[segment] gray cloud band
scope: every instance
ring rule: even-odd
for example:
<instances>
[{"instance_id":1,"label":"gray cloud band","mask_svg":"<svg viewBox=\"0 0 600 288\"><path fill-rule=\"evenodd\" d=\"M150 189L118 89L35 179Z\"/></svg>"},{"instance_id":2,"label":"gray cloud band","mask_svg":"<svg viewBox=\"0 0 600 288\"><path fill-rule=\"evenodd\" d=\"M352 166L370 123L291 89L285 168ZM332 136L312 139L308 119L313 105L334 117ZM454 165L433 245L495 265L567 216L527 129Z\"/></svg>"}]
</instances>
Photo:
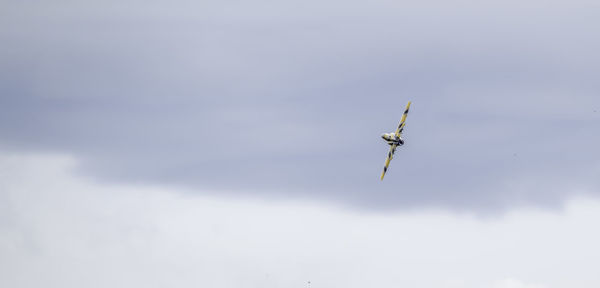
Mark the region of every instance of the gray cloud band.
<instances>
[{"instance_id":1,"label":"gray cloud band","mask_svg":"<svg viewBox=\"0 0 600 288\"><path fill-rule=\"evenodd\" d=\"M528 205L556 206L575 191L598 191L600 129L598 73L600 40L595 36L598 17L584 17L600 9L579 1L538 9L538 1L503 3L493 7L467 1L469 9L457 9L453 3L440 2L435 5L378 2L361 4L330 1L323 4L303 1L297 9L281 4L264 8L217 3L146 6L128 10L125 4L88 3L84 6L10 3L4 5L0 38L0 144L3 148L69 152L81 157L83 172L106 181L140 182L204 188L269 197L293 197L322 200L369 209L389 209L429 206L485 211ZM408 99L414 102L404 133L407 144L399 149L383 183L378 178L388 148L377 135L394 129Z\"/></svg>"}]
</instances>

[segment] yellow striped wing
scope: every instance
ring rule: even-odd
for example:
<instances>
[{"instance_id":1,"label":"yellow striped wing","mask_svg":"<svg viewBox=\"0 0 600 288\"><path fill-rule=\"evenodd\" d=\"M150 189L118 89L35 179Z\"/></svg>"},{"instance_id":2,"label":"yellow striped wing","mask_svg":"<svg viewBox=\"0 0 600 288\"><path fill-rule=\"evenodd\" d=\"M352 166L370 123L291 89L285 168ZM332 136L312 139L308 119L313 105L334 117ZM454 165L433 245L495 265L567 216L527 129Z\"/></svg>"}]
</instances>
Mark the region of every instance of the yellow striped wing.
<instances>
[{"instance_id":1,"label":"yellow striped wing","mask_svg":"<svg viewBox=\"0 0 600 288\"><path fill-rule=\"evenodd\" d=\"M384 177L386 172L395 152L397 145L393 144L392 146L391 144L390 150L388 153L383 170L381 175L381 179L382 181Z\"/></svg>"},{"instance_id":2,"label":"yellow striped wing","mask_svg":"<svg viewBox=\"0 0 600 288\"><path fill-rule=\"evenodd\" d=\"M411 103L410 101L409 101L406 107L399 124L397 129L395 133L396 136L399 137L403 131L405 124L406 119L408 114Z\"/></svg>"}]
</instances>

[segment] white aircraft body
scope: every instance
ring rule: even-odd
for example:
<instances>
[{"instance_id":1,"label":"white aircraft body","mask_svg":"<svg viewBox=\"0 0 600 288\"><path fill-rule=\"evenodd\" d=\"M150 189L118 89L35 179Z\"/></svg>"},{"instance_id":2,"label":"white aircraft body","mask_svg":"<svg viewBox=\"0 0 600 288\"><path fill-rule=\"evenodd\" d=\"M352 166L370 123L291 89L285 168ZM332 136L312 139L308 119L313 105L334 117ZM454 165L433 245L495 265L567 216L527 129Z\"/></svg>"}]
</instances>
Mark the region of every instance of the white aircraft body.
<instances>
[{"instance_id":1,"label":"white aircraft body","mask_svg":"<svg viewBox=\"0 0 600 288\"><path fill-rule=\"evenodd\" d=\"M394 155L396 148L403 145L404 141L401 136L405 125L406 118L410 108L411 102L409 101L403 114L397 129L394 133L385 133L380 136L390 145L390 150L388 153L383 171L381 175L381 181L383 179L390 163Z\"/></svg>"}]
</instances>

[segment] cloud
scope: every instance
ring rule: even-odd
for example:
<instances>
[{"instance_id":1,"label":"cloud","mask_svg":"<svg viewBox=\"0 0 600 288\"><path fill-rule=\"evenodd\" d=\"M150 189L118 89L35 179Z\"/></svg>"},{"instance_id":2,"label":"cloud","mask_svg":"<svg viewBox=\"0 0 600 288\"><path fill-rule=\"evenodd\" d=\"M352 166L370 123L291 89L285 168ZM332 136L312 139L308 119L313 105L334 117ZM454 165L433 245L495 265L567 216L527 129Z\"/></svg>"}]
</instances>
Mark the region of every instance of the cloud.
<instances>
[{"instance_id":1,"label":"cloud","mask_svg":"<svg viewBox=\"0 0 600 288\"><path fill-rule=\"evenodd\" d=\"M522 282L518 280L510 278L500 281L493 286L493 288L542 288L542 286L536 285L531 285L525 284Z\"/></svg>"},{"instance_id":2,"label":"cloud","mask_svg":"<svg viewBox=\"0 0 600 288\"><path fill-rule=\"evenodd\" d=\"M596 156L600 113L597 82L600 42L596 36L598 5L589 1L513 1L483 4L478 1L371 2L311 1L234 3L207 1L200 3L188 1L142 3L131 1L88 1L84 4L65 1L23 3L11 1L1 3L0 94L0 146L11 151L40 151L75 154L81 161L79 171L110 183L135 183L169 185L211 193L273 198L310 199L363 209L408 209L418 207L443 207L450 210L489 212L525 206L560 207L576 191L597 191L599 166ZM387 150L378 135L393 129L407 100L414 100L406 130L407 145L401 149L384 183L377 179Z\"/></svg>"},{"instance_id":3,"label":"cloud","mask_svg":"<svg viewBox=\"0 0 600 288\"><path fill-rule=\"evenodd\" d=\"M597 274L600 235L596 229L590 229L600 218L600 202L583 198L570 202L566 210L558 213L521 209L497 218L481 219L468 214L454 214L435 210L397 213L358 213L354 210L337 210L310 202L290 201L286 203L205 196L170 188L112 185L98 183L72 174L78 159L59 155L1 153L0 161L0 287L130 287L134 286L155 287L173 286L184 287L330 287L334 286L353 287L509 287L582 288L599 286Z\"/></svg>"}]
</instances>

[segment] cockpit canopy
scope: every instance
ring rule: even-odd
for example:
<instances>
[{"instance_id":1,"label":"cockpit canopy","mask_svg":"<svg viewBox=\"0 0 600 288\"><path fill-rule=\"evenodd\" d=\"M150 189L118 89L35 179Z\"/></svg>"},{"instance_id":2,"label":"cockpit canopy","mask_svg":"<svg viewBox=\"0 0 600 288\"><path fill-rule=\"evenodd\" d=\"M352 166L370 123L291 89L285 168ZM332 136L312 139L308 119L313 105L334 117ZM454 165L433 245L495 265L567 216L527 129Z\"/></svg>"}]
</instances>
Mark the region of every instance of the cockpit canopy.
<instances>
[{"instance_id":1,"label":"cockpit canopy","mask_svg":"<svg viewBox=\"0 0 600 288\"><path fill-rule=\"evenodd\" d=\"M393 133L385 133L381 135L382 138L388 141L393 141L395 138L395 134Z\"/></svg>"}]
</instances>

